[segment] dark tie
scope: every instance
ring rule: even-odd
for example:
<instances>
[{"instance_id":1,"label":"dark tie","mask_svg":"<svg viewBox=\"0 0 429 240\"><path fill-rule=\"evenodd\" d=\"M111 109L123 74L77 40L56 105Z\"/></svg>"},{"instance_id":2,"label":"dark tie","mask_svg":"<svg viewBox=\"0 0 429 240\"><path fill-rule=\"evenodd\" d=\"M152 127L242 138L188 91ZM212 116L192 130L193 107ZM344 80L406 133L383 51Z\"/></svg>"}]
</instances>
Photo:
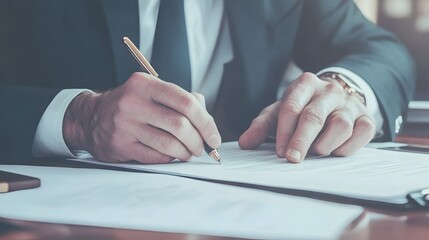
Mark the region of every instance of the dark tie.
<instances>
[{"instance_id":1,"label":"dark tie","mask_svg":"<svg viewBox=\"0 0 429 240\"><path fill-rule=\"evenodd\" d=\"M161 0L160 4L155 35L151 62L161 79L177 84L186 90L191 92L191 74L189 53L184 11L184 0Z\"/></svg>"}]
</instances>

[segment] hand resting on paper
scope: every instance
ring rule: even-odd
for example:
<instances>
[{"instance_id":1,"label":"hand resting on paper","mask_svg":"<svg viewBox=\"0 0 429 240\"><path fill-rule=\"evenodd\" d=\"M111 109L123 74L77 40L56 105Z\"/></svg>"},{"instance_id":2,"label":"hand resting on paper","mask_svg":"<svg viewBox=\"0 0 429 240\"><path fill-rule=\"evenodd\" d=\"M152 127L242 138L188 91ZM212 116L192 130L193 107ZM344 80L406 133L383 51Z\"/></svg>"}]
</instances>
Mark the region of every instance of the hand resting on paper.
<instances>
[{"instance_id":1,"label":"hand resting on paper","mask_svg":"<svg viewBox=\"0 0 429 240\"><path fill-rule=\"evenodd\" d=\"M282 99L265 108L258 117L254 119L247 131L243 133L239 140L240 147L244 149L253 149L259 146L271 135L276 135L276 151L278 156L286 159L291 162L297 163L303 161L308 151L320 155L328 155L345 156L353 153L371 141L375 134L375 124L366 107L357 96L347 94L339 83L331 81L323 81L313 74L309 73L304 73L295 81L291 85L285 93Z\"/></svg>"}]
</instances>

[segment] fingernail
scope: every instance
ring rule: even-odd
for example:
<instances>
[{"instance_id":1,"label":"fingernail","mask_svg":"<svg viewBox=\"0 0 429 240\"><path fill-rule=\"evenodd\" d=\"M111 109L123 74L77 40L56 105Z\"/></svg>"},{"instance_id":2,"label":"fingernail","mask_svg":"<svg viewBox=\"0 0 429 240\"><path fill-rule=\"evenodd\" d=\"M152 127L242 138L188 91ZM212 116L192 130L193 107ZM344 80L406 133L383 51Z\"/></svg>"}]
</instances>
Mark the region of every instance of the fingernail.
<instances>
[{"instance_id":1,"label":"fingernail","mask_svg":"<svg viewBox=\"0 0 429 240\"><path fill-rule=\"evenodd\" d=\"M289 150L287 154L290 159L294 161L292 162L300 162L302 161L301 158L302 155L301 154L298 150Z\"/></svg>"},{"instance_id":2,"label":"fingernail","mask_svg":"<svg viewBox=\"0 0 429 240\"><path fill-rule=\"evenodd\" d=\"M278 157L279 157L283 158L285 155L286 147L283 145L282 145L278 147L277 152Z\"/></svg>"},{"instance_id":3,"label":"fingernail","mask_svg":"<svg viewBox=\"0 0 429 240\"><path fill-rule=\"evenodd\" d=\"M211 146L219 146L221 142L221 140L219 136L217 135L213 135L208 139L207 144Z\"/></svg>"}]
</instances>

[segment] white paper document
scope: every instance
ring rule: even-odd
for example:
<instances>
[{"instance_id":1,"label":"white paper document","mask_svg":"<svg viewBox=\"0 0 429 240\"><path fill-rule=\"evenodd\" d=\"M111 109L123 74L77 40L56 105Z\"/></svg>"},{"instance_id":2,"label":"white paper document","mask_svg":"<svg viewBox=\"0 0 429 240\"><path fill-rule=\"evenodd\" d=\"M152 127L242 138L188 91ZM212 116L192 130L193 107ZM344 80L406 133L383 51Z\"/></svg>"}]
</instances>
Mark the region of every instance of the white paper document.
<instances>
[{"instance_id":1,"label":"white paper document","mask_svg":"<svg viewBox=\"0 0 429 240\"><path fill-rule=\"evenodd\" d=\"M19 166L0 166L1 170L24 174L40 178L42 183L40 188L0 194L0 217L24 220L95 226L182 233L262 239L335 239L354 220L363 213L361 207L342 205L273 193L159 174L122 172L106 170Z\"/></svg>"},{"instance_id":2,"label":"white paper document","mask_svg":"<svg viewBox=\"0 0 429 240\"><path fill-rule=\"evenodd\" d=\"M99 162L92 159L78 159L81 161L126 168L165 173L174 175L189 176L207 179L228 181L280 188L304 190L331 194L359 199L378 201L396 204L403 204L407 202L406 195L410 192L429 187L429 155L422 154L398 152L366 148L349 157L328 157L312 159L306 159L303 163L293 164L277 157L274 144L263 144L258 150L241 150L236 142L223 143L219 150L222 157L222 165L219 165L207 156L192 159L188 162L181 162L177 161L169 164L154 165L132 164L111 164Z\"/></svg>"}]
</instances>

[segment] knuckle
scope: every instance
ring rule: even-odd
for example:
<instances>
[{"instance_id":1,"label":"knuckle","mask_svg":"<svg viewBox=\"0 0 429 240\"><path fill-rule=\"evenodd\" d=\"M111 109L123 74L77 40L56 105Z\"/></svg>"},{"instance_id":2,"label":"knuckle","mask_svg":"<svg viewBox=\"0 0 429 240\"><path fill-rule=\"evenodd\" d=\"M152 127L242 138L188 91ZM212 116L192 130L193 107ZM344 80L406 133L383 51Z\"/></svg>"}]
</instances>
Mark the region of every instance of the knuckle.
<instances>
[{"instance_id":1,"label":"knuckle","mask_svg":"<svg viewBox=\"0 0 429 240\"><path fill-rule=\"evenodd\" d=\"M285 98L293 92L302 85L300 84L300 80L295 80L297 81L293 81L286 90L283 95L283 98Z\"/></svg>"},{"instance_id":2,"label":"knuckle","mask_svg":"<svg viewBox=\"0 0 429 240\"><path fill-rule=\"evenodd\" d=\"M186 94L182 96L180 101L183 108L183 113L186 115L188 115L193 109L196 105L196 99L191 96L187 94Z\"/></svg>"},{"instance_id":3,"label":"knuckle","mask_svg":"<svg viewBox=\"0 0 429 240\"><path fill-rule=\"evenodd\" d=\"M169 121L168 120L172 121L172 117L173 118L176 116L170 109L166 107L162 107L161 109L160 107L160 114L162 119L160 120L165 120Z\"/></svg>"},{"instance_id":4,"label":"knuckle","mask_svg":"<svg viewBox=\"0 0 429 240\"><path fill-rule=\"evenodd\" d=\"M375 130L375 125L373 121L371 119L367 118L360 118L358 122L357 123L361 129L362 128L365 132L368 132L373 133Z\"/></svg>"},{"instance_id":5,"label":"knuckle","mask_svg":"<svg viewBox=\"0 0 429 240\"><path fill-rule=\"evenodd\" d=\"M302 93L306 91L308 88L310 84L303 83L298 81L295 81L289 86L287 90L283 96L283 99L285 99L289 101L293 101L295 99L300 97Z\"/></svg>"},{"instance_id":6,"label":"knuckle","mask_svg":"<svg viewBox=\"0 0 429 240\"><path fill-rule=\"evenodd\" d=\"M197 92L192 92L193 95L198 98L204 98L204 95L201 94Z\"/></svg>"},{"instance_id":7,"label":"knuckle","mask_svg":"<svg viewBox=\"0 0 429 240\"><path fill-rule=\"evenodd\" d=\"M296 102L292 101L288 101L283 104L283 105L280 109L280 114L285 115L298 115L300 114L302 110L302 106Z\"/></svg>"},{"instance_id":8,"label":"knuckle","mask_svg":"<svg viewBox=\"0 0 429 240\"><path fill-rule=\"evenodd\" d=\"M350 118L344 114L340 114L342 115L338 115L332 118L331 122L336 126L344 131L347 131L351 133L352 130L354 125Z\"/></svg>"},{"instance_id":9,"label":"knuckle","mask_svg":"<svg viewBox=\"0 0 429 240\"><path fill-rule=\"evenodd\" d=\"M305 72L301 75L300 80L303 82L310 83L314 83L317 78L318 80L318 77L314 74L309 72Z\"/></svg>"},{"instance_id":10,"label":"knuckle","mask_svg":"<svg viewBox=\"0 0 429 240\"><path fill-rule=\"evenodd\" d=\"M345 93L344 89L338 83L332 82L328 82L325 87L325 92L329 93L330 94L340 95L344 95Z\"/></svg>"},{"instance_id":11,"label":"knuckle","mask_svg":"<svg viewBox=\"0 0 429 240\"><path fill-rule=\"evenodd\" d=\"M204 95L201 94L196 92L193 92L192 95L200 101L205 101L205 99Z\"/></svg>"},{"instance_id":12,"label":"knuckle","mask_svg":"<svg viewBox=\"0 0 429 240\"><path fill-rule=\"evenodd\" d=\"M309 107L303 111L302 116L303 120L306 121L310 122L318 126L318 127L322 127L323 126L325 122L325 118L323 110L319 107Z\"/></svg>"},{"instance_id":13,"label":"knuckle","mask_svg":"<svg viewBox=\"0 0 429 240\"><path fill-rule=\"evenodd\" d=\"M139 72L135 72L131 74L131 75L126 83L132 88L137 87L139 87L147 81L143 81L145 78L143 73Z\"/></svg>"},{"instance_id":14,"label":"knuckle","mask_svg":"<svg viewBox=\"0 0 429 240\"><path fill-rule=\"evenodd\" d=\"M159 141L162 148L163 149L168 151L172 149L175 149L176 142L174 138L170 138L170 137L168 138L160 138Z\"/></svg>"},{"instance_id":15,"label":"knuckle","mask_svg":"<svg viewBox=\"0 0 429 240\"><path fill-rule=\"evenodd\" d=\"M297 149L304 149L308 148L308 147L310 144L308 140L304 138L297 138L297 139L292 140L290 144L292 148Z\"/></svg>"},{"instance_id":16,"label":"knuckle","mask_svg":"<svg viewBox=\"0 0 429 240\"><path fill-rule=\"evenodd\" d=\"M143 77L143 73L141 72L135 72L131 74L130 79L131 81L131 79L142 78Z\"/></svg>"},{"instance_id":17,"label":"knuckle","mask_svg":"<svg viewBox=\"0 0 429 240\"><path fill-rule=\"evenodd\" d=\"M171 126L173 130L177 133L183 128L187 125L187 118L183 116L178 116L180 117L173 118L172 123L171 121Z\"/></svg>"},{"instance_id":18,"label":"knuckle","mask_svg":"<svg viewBox=\"0 0 429 240\"><path fill-rule=\"evenodd\" d=\"M292 131L285 131L280 133L279 132L276 136L276 139L281 141L288 140L292 137L294 132Z\"/></svg>"},{"instance_id":19,"label":"knuckle","mask_svg":"<svg viewBox=\"0 0 429 240\"><path fill-rule=\"evenodd\" d=\"M128 81L131 82L137 82L138 79L141 78L142 73L139 72L135 72L131 74Z\"/></svg>"}]
</instances>

